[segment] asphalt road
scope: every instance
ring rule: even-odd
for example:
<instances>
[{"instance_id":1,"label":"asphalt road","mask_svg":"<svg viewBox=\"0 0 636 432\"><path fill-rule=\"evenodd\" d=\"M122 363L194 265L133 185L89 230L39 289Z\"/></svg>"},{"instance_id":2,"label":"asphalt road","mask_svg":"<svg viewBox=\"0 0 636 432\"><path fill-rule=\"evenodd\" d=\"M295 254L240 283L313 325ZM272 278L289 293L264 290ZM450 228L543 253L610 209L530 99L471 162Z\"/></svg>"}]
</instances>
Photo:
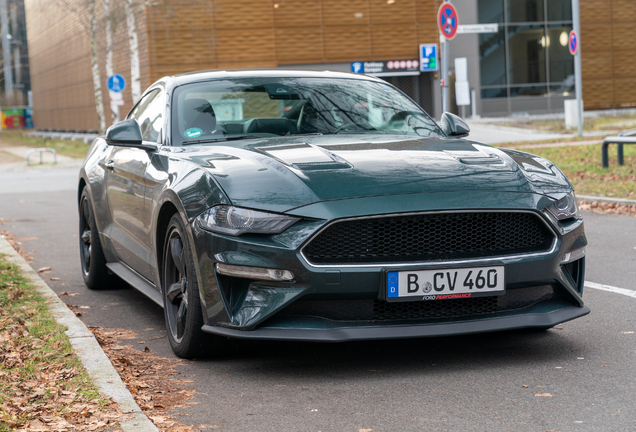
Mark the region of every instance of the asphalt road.
<instances>
[{"instance_id":1,"label":"asphalt road","mask_svg":"<svg viewBox=\"0 0 636 432\"><path fill-rule=\"evenodd\" d=\"M365 429L387 431L636 431L636 332L636 303L636 299L609 292L587 289L584 298L593 313L545 332L510 332L461 337L338 344L280 343L245 343L238 354L228 359L187 361L179 367L182 377L194 380L188 387L197 390L196 404L179 410L181 423L227 431L358 431ZM49 266L53 269L43 277L56 292L80 293L72 297L63 297L64 302L84 306L82 318L89 325L133 330L153 352L163 357L174 358L165 335L162 310L132 288L92 292L83 285L79 264L76 199L76 169L3 172L0 166L0 218L7 220L0 228L9 231L21 240L23 249L32 251L33 269ZM589 242L586 280L636 290L636 218L585 213Z\"/></svg>"}]
</instances>

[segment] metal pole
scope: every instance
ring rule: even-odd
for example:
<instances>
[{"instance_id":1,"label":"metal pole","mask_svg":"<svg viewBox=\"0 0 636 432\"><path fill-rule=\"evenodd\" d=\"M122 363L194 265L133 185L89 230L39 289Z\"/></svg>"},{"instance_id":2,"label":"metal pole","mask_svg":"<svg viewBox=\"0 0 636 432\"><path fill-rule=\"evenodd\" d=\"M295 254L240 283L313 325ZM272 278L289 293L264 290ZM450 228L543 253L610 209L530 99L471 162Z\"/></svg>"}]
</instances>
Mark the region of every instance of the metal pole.
<instances>
[{"instance_id":1,"label":"metal pole","mask_svg":"<svg viewBox=\"0 0 636 432\"><path fill-rule=\"evenodd\" d=\"M575 61L575 87L577 103L578 127L578 136L583 136L583 112L582 89L582 77L581 54L581 39L580 16L579 0L572 0L573 26L578 39L578 49L574 59Z\"/></svg>"},{"instance_id":2,"label":"metal pole","mask_svg":"<svg viewBox=\"0 0 636 432\"><path fill-rule=\"evenodd\" d=\"M449 42L445 37L441 37L444 39L443 44L442 69L442 112L447 112L448 110L449 95L448 90L448 66L449 52L448 48Z\"/></svg>"},{"instance_id":3,"label":"metal pole","mask_svg":"<svg viewBox=\"0 0 636 432\"><path fill-rule=\"evenodd\" d=\"M9 25L7 5L7 0L0 0L0 20L2 39L2 50L4 74L6 104L13 104L13 74L11 60L11 45L9 37Z\"/></svg>"}]
</instances>

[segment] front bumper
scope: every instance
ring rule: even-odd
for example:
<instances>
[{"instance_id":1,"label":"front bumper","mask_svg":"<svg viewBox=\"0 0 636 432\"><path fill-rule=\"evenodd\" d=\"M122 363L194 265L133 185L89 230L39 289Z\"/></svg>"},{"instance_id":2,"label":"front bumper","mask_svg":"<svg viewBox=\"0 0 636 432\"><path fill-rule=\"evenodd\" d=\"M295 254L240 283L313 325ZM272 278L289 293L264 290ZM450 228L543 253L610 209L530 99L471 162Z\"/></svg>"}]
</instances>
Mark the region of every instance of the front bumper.
<instances>
[{"instance_id":1,"label":"front bumper","mask_svg":"<svg viewBox=\"0 0 636 432\"><path fill-rule=\"evenodd\" d=\"M319 213L329 219L305 220L278 236L249 236L233 237L217 235L201 229L194 221L192 225L199 267L199 284L202 303L204 307L205 332L243 339L337 341L371 339L404 338L474 333L524 328L546 328L590 313L582 301L584 257L575 265L561 265L564 255L587 244L581 219L555 227L556 241L550 252L522 256L472 259L464 263L467 267L493 266L493 261L506 267L506 294L500 297L504 303L512 304L506 296L548 288L551 295L528 297L526 302L477 312L469 307L466 312L437 315L431 318L424 318L420 315L386 319L363 313L354 316L322 314L310 308L308 312L299 313L295 304L330 301L335 303L384 301L384 266L310 266L300 253L305 242L329 220L359 216L370 207L387 208L380 203L387 197L378 197L375 204L368 199L340 201L331 205L321 203L320 209L308 209L301 217ZM498 193L495 198L473 192L469 198L456 196L457 209L463 211L491 209L501 210L501 201L511 205L508 210L535 210L545 207L547 198L534 194ZM214 265L218 262L234 265L289 270L296 276L293 282L265 282L216 274ZM404 197L392 197L392 207L404 212L435 210L426 208L426 199L411 195ZM439 261L400 266L414 269L445 268L459 264ZM435 300L431 302L450 306L454 300ZM435 208L455 209L451 206L441 206Z\"/></svg>"},{"instance_id":2,"label":"front bumper","mask_svg":"<svg viewBox=\"0 0 636 432\"><path fill-rule=\"evenodd\" d=\"M342 327L323 329L266 327L258 328L252 331L245 331L229 328L204 325L201 329L207 333L239 339L258 340L334 342L430 337L440 336L461 335L519 329L547 329L561 323L587 315L591 310L587 307L566 306L551 312L491 318L487 318L458 322L442 323L431 325L370 326L366 327Z\"/></svg>"}]
</instances>

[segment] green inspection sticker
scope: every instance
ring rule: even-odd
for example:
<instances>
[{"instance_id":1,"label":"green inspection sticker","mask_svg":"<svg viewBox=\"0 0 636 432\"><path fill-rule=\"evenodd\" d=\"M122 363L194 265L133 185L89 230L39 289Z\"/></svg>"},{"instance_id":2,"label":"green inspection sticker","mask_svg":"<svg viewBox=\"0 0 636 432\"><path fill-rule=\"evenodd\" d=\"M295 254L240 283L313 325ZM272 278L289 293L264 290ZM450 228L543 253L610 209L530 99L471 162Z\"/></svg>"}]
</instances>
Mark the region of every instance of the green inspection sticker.
<instances>
[{"instance_id":1,"label":"green inspection sticker","mask_svg":"<svg viewBox=\"0 0 636 432\"><path fill-rule=\"evenodd\" d=\"M196 138L202 135L202 130L198 128L190 128L185 131L185 133L184 133L187 138Z\"/></svg>"}]
</instances>

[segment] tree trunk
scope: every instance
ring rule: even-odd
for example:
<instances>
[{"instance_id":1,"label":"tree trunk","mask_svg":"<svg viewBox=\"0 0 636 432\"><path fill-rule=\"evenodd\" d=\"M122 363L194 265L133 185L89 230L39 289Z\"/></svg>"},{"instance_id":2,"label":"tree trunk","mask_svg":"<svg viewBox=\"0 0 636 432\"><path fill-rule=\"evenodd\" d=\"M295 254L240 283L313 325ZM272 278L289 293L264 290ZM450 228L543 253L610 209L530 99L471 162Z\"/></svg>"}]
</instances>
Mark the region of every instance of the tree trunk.
<instances>
[{"instance_id":1,"label":"tree trunk","mask_svg":"<svg viewBox=\"0 0 636 432\"><path fill-rule=\"evenodd\" d=\"M95 9L95 0L88 0L89 7L90 21L91 22L90 29L91 57L91 65L93 77L93 81L96 107L99 123L99 133L102 134L105 132L106 126L102 95L101 80L99 67L97 43L96 32L97 34L97 25Z\"/></svg>"},{"instance_id":2,"label":"tree trunk","mask_svg":"<svg viewBox=\"0 0 636 432\"><path fill-rule=\"evenodd\" d=\"M137 102L141 96L140 69L138 38L132 0L125 0L125 12L127 20L130 53L131 73L131 88L133 104Z\"/></svg>"},{"instance_id":3,"label":"tree trunk","mask_svg":"<svg viewBox=\"0 0 636 432\"><path fill-rule=\"evenodd\" d=\"M106 47L106 59L105 63L107 79L114 74L113 65L113 43L112 18L110 8L111 0L103 0L104 4L105 27ZM119 113L119 107L112 104L110 104L111 118L111 125L118 121Z\"/></svg>"}]
</instances>

